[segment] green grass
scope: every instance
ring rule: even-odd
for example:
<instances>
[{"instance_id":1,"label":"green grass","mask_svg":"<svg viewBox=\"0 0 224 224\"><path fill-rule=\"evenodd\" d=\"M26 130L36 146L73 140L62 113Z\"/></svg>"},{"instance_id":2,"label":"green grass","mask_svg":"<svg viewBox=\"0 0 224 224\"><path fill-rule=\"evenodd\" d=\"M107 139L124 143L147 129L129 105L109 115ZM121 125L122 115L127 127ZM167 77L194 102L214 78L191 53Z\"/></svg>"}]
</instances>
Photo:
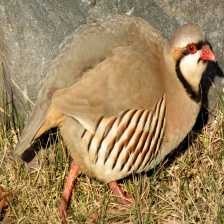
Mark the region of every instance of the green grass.
<instances>
[{"instance_id":1,"label":"green grass","mask_svg":"<svg viewBox=\"0 0 224 224\"><path fill-rule=\"evenodd\" d=\"M121 182L125 189L134 196L135 202L132 207L128 208L120 206L112 196L106 185L99 182L84 175L80 176L75 184L75 188L68 214L68 223L112 223L121 224L126 223L171 224L198 223L205 224L224 223L224 125L224 115L221 110L217 113L216 120L206 126L188 150L179 156L170 165L168 159L148 175L133 176ZM17 141L15 131L7 131L1 128L0 137L0 185L7 189L13 193L4 223L35 224L37 223L44 224L48 223L53 224L61 223L58 216L57 208L65 177L69 167L69 159L60 137L58 144L53 144L48 150L41 150L36 159L33 168L28 168L13 157L13 153L14 147Z\"/></svg>"}]
</instances>

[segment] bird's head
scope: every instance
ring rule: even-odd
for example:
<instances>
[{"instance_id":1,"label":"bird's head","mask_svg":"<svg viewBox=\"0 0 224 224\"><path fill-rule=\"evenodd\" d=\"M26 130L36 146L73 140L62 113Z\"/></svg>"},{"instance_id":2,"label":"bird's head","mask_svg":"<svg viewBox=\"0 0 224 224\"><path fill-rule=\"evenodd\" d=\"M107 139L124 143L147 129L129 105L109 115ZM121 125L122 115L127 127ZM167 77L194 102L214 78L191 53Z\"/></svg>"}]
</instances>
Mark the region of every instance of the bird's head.
<instances>
[{"instance_id":1,"label":"bird's head","mask_svg":"<svg viewBox=\"0 0 224 224\"><path fill-rule=\"evenodd\" d=\"M176 70L177 75L180 80L186 89L187 88L193 94L194 92L197 93L199 89L201 79L209 61L216 61L215 55L209 42L205 40L205 38L199 26L194 24L187 24L180 27L174 34L170 42L170 50L173 58L175 62Z\"/></svg>"}]
</instances>

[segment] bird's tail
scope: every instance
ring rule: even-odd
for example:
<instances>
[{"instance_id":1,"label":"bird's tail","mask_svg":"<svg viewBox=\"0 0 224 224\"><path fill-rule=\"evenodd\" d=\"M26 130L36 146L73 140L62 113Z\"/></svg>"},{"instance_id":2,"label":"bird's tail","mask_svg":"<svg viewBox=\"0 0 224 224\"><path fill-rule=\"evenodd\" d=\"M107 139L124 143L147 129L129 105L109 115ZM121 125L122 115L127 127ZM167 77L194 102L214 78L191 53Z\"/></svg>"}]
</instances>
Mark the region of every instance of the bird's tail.
<instances>
[{"instance_id":1,"label":"bird's tail","mask_svg":"<svg viewBox=\"0 0 224 224\"><path fill-rule=\"evenodd\" d=\"M31 147L37 138L39 137L48 130L52 128L57 126L60 122L62 118L61 114L57 112L50 106L49 107L49 102L44 102L38 103L38 101L36 105L34 108L30 118L22 133L21 137L16 147L15 151L15 155L26 161L30 159L28 157L27 159L28 153L32 151L32 155L34 153L32 147Z\"/></svg>"}]
</instances>

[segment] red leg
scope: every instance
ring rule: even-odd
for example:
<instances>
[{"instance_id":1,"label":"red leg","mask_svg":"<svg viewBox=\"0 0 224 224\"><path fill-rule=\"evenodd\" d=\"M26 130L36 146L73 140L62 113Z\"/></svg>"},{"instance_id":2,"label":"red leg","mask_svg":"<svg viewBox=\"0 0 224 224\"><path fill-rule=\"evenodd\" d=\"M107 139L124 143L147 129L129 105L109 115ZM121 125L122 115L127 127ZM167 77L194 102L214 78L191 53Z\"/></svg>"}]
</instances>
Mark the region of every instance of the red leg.
<instances>
[{"instance_id":1,"label":"red leg","mask_svg":"<svg viewBox=\"0 0 224 224\"><path fill-rule=\"evenodd\" d=\"M62 223L66 223L67 211L68 206L72 195L73 185L74 179L78 176L79 170L79 166L75 164L74 160L71 165L69 173L66 179L64 187L64 191L63 191L61 200L59 206L59 214L62 221Z\"/></svg>"},{"instance_id":2,"label":"red leg","mask_svg":"<svg viewBox=\"0 0 224 224\"><path fill-rule=\"evenodd\" d=\"M113 181L108 184L115 197L117 197L118 200L121 204L128 205L132 204L134 200L133 199L129 194L128 196L128 193L123 191L121 187L120 187L116 181Z\"/></svg>"}]
</instances>

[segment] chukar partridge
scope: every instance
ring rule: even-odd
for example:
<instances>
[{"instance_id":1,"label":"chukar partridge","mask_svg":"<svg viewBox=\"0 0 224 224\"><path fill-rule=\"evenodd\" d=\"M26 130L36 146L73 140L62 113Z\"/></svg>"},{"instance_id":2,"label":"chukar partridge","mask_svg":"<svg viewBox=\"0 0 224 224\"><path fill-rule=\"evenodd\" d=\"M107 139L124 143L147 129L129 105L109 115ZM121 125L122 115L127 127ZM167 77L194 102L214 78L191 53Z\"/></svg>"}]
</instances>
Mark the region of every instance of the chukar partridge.
<instances>
[{"instance_id":1,"label":"chukar partridge","mask_svg":"<svg viewBox=\"0 0 224 224\"><path fill-rule=\"evenodd\" d=\"M215 61L215 57L210 45L205 39L200 27L192 24L182 25L168 42L159 32L142 19L134 17L118 16L105 21L84 26L72 39L55 61L55 65L48 71L48 80L41 91L31 117L24 130L20 141L17 146L16 153L23 158L24 154L34 141L48 130L54 127L59 127L61 134L73 160L68 178L66 182L60 209L60 214L65 216L68 202L71 194L73 178L81 171L109 185L114 194L125 204L132 200L126 195L118 185L116 181L133 173L145 172L154 167L184 139L194 124L200 109L200 102L201 98L200 83L203 74L209 61Z\"/></svg>"}]
</instances>

